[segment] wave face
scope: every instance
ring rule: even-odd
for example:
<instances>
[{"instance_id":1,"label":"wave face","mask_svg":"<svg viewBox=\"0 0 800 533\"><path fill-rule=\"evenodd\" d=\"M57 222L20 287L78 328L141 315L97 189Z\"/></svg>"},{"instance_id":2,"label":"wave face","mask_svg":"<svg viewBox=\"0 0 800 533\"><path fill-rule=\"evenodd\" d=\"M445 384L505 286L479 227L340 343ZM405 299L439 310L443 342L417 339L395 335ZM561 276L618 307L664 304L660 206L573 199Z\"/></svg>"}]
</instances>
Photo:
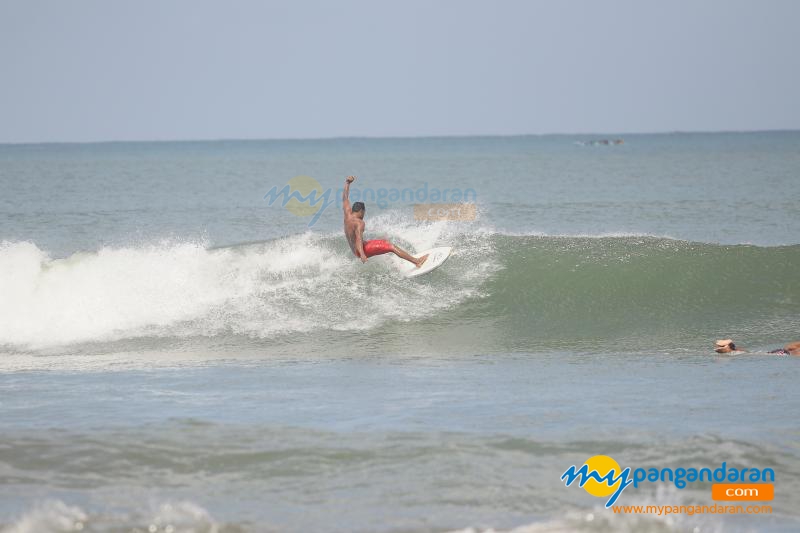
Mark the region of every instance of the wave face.
<instances>
[{"instance_id":1,"label":"wave face","mask_svg":"<svg viewBox=\"0 0 800 533\"><path fill-rule=\"evenodd\" d=\"M505 327L524 343L544 340L573 347L584 342L587 348L604 343L620 348L666 350L711 345L714 335L748 339L754 342L780 342L798 338L798 306L800 302L800 246L765 248L745 245L727 246L687 242L664 238L629 236L595 238L587 237L498 237L495 242L505 267L484 288L492 297L486 302L486 313L503 316Z\"/></svg>"},{"instance_id":2,"label":"wave face","mask_svg":"<svg viewBox=\"0 0 800 533\"><path fill-rule=\"evenodd\" d=\"M444 349L523 350L566 348L662 349L695 347L718 336L746 337L754 342L773 343L799 338L797 308L800 303L800 245L780 247L730 246L695 243L648 236L557 236L505 235L481 230L465 232L442 223L419 226L400 222L388 217L372 219L373 235L389 234L396 243L417 250L448 242L457 250L444 269L411 282L398 274L396 257L375 257L363 266L353 258L339 234L303 234L270 241L212 249L199 242L165 242L130 247L108 248L56 260L30 242L2 243L0 256L0 343L8 352L141 339L227 339L232 343L316 338L320 347L349 334L385 350L404 345L420 347L440 344Z\"/></svg>"}]
</instances>

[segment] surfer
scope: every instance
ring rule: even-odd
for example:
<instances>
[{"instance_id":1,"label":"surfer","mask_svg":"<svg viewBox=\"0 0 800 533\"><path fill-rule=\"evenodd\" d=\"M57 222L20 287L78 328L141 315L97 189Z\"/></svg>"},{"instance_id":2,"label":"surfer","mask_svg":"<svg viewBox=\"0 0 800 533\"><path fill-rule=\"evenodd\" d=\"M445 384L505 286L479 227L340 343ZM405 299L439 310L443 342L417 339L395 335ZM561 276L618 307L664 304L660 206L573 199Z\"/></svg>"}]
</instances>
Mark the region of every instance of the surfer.
<instances>
[{"instance_id":1,"label":"surfer","mask_svg":"<svg viewBox=\"0 0 800 533\"><path fill-rule=\"evenodd\" d=\"M731 339L722 339L715 342L715 352L722 354L737 354L746 352L746 350L737 347ZM768 354L777 355L793 355L800 356L800 340L786 345L782 348L768 352Z\"/></svg>"},{"instance_id":2,"label":"surfer","mask_svg":"<svg viewBox=\"0 0 800 533\"><path fill-rule=\"evenodd\" d=\"M349 200L349 192L350 184L355 180L355 176L348 176L344 187L343 196L344 222L344 231L351 249L355 255L365 262L370 257L387 253L393 253L399 257L414 264L418 268L424 263L428 255L423 256L418 259L386 240L376 240L363 241L365 206L364 202L354 202L351 207Z\"/></svg>"}]
</instances>

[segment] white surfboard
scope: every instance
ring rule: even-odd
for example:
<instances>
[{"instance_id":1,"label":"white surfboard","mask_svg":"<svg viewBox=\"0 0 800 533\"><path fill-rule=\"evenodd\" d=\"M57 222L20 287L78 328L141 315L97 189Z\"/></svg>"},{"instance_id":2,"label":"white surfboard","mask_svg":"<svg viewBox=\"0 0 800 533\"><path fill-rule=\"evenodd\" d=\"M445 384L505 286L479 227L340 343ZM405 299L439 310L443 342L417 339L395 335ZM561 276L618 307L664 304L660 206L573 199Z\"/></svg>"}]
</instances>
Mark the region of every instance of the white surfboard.
<instances>
[{"instance_id":1,"label":"white surfboard","mask_svg":"<svg viewBox=\"0 0 800 533\"><path fill-rule=\"evenodd\" d=\"M401 271L405 277L411 278L431 272L443 264L448 258L452 251L452 247L439 247L416 253L415 257L419 258L427 254L428 257L421 267L417 268L408 261L403 261L401 267Z\"/></svg>"}]
</instances>

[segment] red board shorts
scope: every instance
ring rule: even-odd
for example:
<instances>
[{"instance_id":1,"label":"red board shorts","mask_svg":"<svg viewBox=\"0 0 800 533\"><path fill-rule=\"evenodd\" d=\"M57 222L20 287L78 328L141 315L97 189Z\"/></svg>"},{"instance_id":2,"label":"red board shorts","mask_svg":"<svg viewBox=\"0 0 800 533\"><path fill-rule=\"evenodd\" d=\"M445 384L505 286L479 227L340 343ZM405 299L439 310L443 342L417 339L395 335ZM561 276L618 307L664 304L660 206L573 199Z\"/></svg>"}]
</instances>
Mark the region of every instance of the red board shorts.
<instances>
[{"instance_id":1,"label":"red board shorts","mask_svg":"<svg viewBox=\"0 0 800 533\"><path fill-rule=\"evenodd\" d=\"M391 243L385 240L375 239L377 240L370 240L363 243L363 248L366 256L370 257L387 253L392 252L393 247Z\"/></svg>"}]
</instances>

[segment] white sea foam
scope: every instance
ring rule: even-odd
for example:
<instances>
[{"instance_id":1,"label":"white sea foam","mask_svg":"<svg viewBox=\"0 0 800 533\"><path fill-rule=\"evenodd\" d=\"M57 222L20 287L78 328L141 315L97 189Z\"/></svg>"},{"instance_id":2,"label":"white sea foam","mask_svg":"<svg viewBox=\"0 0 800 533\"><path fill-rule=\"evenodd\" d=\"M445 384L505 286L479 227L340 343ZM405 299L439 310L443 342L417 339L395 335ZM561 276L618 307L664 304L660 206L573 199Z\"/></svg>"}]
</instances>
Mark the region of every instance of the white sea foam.
<instances>
[{"instance_id":1,"label":"white sea foam","mask_svg":"<svg viewBox=\"0 0 800 533\"><path fill-rule=\"evenodd\" d=\"M204 508L190 501L167 502L153 505L151 509L144 513L134 509L132 516L118 515L89 514L79 507L69 505L59 500L48 500L35 505L14 522L0 529L0 533L59 533L89 531L125 530L134 532L171 533L217 533L221 527Z\"/></svg>"},{"instance_id":2,"label":"white sea foam","mask_svg":"<svg viewBox=\"0 0 800 533\"><path fill-rule=\"evenodd\" d=\"M167 242L129 247L105 248L89 253L78 253L63 259L54 259L31 242L0 243L0 345L34 349L85 342L109 341L147 336L160 337L210 336L228 333L267 338L280 334L324 329L349 330L372 328L388 320L410 320L436 312L475 294L482 280L495 266L488 238L467 234L446 223L417 224L389 213L371 218L371 237L387 235L400 245L416 251L439 244L457 244L457 255L440 274L451 283L428 277L414 283L405 279L391 265L402 260L385 256L373 258L364 266L354 259L340 235L301 234L267 242L212 249L200 242Z\"/></svg>"},{"instance_id":3,"label":"white sea foam","mask_svg":"<svg viewBox=\"0 0 800 533\"><path fill-rule=\"evenodd\" d=\"M56 533L82 531L88 519L87 513L77 507L68 505L58 500L49 500L39 504L27 512L14 523L1 529L0 533Z\"/></svg>"}]
</instances>

